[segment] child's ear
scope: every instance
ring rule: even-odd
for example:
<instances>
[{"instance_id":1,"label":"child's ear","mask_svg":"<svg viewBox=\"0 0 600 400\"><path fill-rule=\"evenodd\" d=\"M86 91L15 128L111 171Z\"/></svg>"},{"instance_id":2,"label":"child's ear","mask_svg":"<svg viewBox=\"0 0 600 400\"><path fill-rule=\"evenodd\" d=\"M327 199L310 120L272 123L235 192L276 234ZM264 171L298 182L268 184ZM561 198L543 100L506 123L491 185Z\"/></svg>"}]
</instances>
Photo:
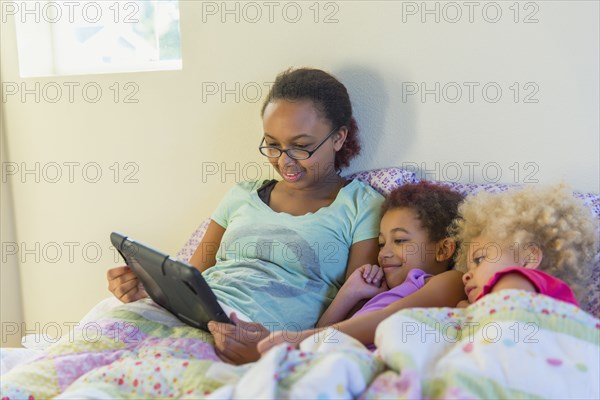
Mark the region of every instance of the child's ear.
<instances>
[{"instance_id":1,"label":"child's ear","mask_svg":"<svg viewBox=\"0 0 600 400\"><path fill-rule=\"evenodd\" d=\"M345 126L343 126L339 128L337 133L333 136L334 138L334 149L337 153L342 147L347 137L348 132L348 128Z\"/></svg>"},{"instance_id":2,"label":"child's ear","mask_svg":"<svg viewBox=\"0 0 600 400\"><path fill-rule=\"evenodd\" d=\"M525 248L525 254L524 258L522 262L523 267L533 269L537 269L541 263L543 257L543 253L541 248L537 244L533 243L529 243Z\"/></svg>"},{"instance_id":3,"label":"child's ear","mask_svg":"<svg viewBox=\"0 0 600 400\"><path fill-rule=\"evenodd\" d=\"M454 240L448 237L437 242L436 247L436 261L441 262L446 261L452 258L455 252L456 248L456 244Z\"/></svg>"}]
</instances>

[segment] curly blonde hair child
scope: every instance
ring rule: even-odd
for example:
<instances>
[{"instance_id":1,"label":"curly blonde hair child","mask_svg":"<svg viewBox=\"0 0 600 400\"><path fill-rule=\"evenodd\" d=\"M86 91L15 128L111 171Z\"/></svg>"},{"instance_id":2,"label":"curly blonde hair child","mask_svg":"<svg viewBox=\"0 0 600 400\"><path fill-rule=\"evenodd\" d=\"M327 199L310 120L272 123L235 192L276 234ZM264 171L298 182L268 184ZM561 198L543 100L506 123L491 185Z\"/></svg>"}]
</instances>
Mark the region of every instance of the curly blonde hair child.
<instances>
[{"instance_id":1,"label":"curly blonde hair child","mask_svg":"<svg viewBox=\"0 0 600 400\"><path fill-rule=\"evenodd\" d=\"M503 252L510 252L515 263L533 249L541 249L539 264L535 268L563 281L569 285L580 302L586 294L586 284L591 276L593 259L598 250L598 223L581 201L573 197L564 184L545 187L532 186L500 193L492 193L480 192L466 199L459 208L459 218L454 222L451 231L456 240L461 243L461 250L457 253L456 268L464 272L467 265L474 261L466 258L473 256L467 248L478 239L484 238ZM466 286L468 278L462 278ZM482 261L475 258L476 264Z\"/></svg>"}]
</instances>

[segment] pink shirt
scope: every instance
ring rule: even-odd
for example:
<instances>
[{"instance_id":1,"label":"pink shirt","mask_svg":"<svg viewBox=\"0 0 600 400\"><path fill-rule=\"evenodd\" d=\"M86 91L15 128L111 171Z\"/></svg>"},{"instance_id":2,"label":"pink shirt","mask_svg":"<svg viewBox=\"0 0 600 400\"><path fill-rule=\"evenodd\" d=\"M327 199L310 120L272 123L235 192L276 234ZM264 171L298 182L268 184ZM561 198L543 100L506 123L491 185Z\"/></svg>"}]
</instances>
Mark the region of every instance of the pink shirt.
<instances>
[{"instance_id":1,"label":"pink shirt","mask_svg":"<svg viewBox=\"0 0 600 400\"><path fill-rule=\"evenodd\" d=\"M475 301L479 300L483 296L491 292L496 283L504 276L510 273L519 273L530 281L538 293L566 302L570 303L579 307L579 304L572 290L565 282L542 271L516 266L510 267L496 273L484 287L482 291Z\"/></svg>"}]
</instances>

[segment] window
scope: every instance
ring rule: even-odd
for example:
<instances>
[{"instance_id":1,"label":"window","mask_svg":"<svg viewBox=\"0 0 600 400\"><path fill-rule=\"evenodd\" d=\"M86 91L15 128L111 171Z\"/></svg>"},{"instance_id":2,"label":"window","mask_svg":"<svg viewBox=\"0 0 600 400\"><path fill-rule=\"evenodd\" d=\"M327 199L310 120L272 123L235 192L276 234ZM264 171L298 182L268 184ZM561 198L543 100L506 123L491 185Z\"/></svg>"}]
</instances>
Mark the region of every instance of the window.
<instances>
[{"instance_id":1,"label":"window","mask_svg":"<svg viewBox=\"0 0 600 400\"><path fill-rule=\"evenodd\" d=\"M20 74L25 77L125 72L182 69L179 20L179 5L177 0L125 1L102 0L96 1L58 1L40 0L34 1L2 2L3 19L10 15L14 16L16 26Z\"/></svg>"}]
</instances>

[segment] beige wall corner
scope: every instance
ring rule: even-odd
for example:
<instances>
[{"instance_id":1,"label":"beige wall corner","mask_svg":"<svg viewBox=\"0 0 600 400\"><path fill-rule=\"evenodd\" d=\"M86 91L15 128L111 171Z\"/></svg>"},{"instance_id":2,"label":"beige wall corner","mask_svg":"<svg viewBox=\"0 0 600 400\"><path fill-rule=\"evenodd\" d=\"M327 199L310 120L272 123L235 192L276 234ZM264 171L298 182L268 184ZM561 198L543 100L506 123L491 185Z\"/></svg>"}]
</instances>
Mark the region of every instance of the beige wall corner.
<instances>
[{"instance_id":1,"label":"beige wall corner","mask_svg":"<svg viewBox=\"0 0 600 400\"><path fill-rule=\"evenodd\" d=\"M1 223L0 238L1 251L0 262L0 316L1 332L0 347L19 347L20 343L23 320L20 273L18 259L14 257L9 257L8 253L17 248L12 194L9 181L0 180L0 219ZM0 103L0 161L4 171L4 166L8 159L4 123L5 117L3 107Z\"/></svg>"}]
</instances>

